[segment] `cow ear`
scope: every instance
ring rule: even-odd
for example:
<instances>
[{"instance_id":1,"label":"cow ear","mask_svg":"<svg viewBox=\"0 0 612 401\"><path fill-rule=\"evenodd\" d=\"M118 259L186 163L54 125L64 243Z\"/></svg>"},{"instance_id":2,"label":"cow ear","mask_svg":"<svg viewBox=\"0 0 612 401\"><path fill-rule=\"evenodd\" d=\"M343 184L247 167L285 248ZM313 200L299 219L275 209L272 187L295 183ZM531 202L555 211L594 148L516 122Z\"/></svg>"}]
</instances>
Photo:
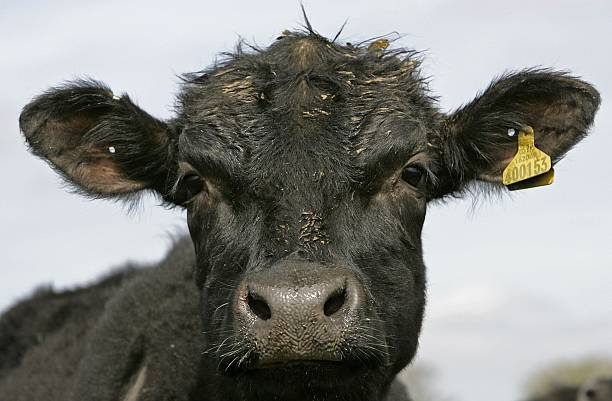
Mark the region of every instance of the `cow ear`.
<instances>
[{"instance_id":1,"label":"cow ear","mask_svg":"<svg viewBox=\"0 0 612 401\"><path fill-rule=\"evenodd\" d=\"M46 160L70 182L88 195L96 197L108 197L133 193L145 189L154 189L163 193L166 189L173 163L172 135L168 126L145 112L133 103L128 96L117 97L103 84L93 81L76 81L48 91L35 99L24 108L20 117L20 127L33 153Z\"/></svg>"},{"instance_id":2,"label":"cow ear","mask_svg":"<svg viewBox=\"0 0 612 401\"><path fill-rule=\"evenodd\" d=\"M439 196L461 190L473 179L501 185L502 172L517 153L517 137L508 135L509 129L519 129L525 126L534 127L536 147L548 154L554 164L579 141L585 137L600 103L599 93L589 84L563 73L546 70L529 70L505 75L494 81L480 96L447 117L435 146L440 150L445 171L440 181Z\"/></svg>"}]
</instances>

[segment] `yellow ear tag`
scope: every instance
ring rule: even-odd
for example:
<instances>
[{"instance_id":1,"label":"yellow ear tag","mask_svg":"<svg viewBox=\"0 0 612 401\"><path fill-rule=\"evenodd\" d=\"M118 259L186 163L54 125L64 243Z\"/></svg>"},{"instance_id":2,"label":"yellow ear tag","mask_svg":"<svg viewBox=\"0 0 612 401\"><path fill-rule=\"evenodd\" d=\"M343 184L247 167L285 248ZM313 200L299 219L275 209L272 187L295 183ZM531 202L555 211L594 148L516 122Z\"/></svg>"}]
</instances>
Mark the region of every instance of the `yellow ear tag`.
<instances>
[{"instance_id":1,"label":"yellow ear tag","mask_svg":"<svg viewBox=\"0 0 612 401\"><path fill-rule=\"evenodd\" d=\"M517 190L553 184L554 176L550 156L536 148L534 131L532 127L527 126L522 128L518 134L518 148L517 153L512 160L504 170L502 176L502 183L507 186L509 190Z\"/></svg>"}]
</instances>

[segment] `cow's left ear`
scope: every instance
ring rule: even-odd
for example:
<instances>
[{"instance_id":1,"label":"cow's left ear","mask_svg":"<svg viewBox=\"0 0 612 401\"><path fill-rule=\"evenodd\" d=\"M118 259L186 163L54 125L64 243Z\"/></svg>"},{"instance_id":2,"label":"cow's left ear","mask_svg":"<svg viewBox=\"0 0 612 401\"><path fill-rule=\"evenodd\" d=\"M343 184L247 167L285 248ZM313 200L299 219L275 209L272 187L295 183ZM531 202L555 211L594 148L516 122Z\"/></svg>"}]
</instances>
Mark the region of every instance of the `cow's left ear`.
<instances>
[{"instance_id":1,"label":"cow's left ear","mask_svg":"<svg viewBox=\"0 0 612 401\"><path fill-rule=\"evenodd\" d=\"M133 103L128 96L116 96L103 84L93 81L76 81L59 88L52 89L35 99L24 108L20 117L20 127L33 153L48 161L55 169L78 189L88 195L96 197L111 197L134 193L144 189L153 189L163 194L166 190L175 165L171 131L165 123L151 116Z\"/></svg>"},{"instance_id":2,"label":"cow's left ear","mask_svg":"<svg viewBox=\"0 0 612 401\"><path fill-rule=\"evenodd\" d=\"M508 135L508 130L530 126L534 129L536 146L550 156L554 164L579 141L585 137L600 103L599 93L589 84L566 74L547 70L529 70L505 75L495 81L478 97L447 117L435 145L441 154L443 169L436 197L459 190L472 180L477 180L501 184L502 172L517 152L517 137Z\"/></svg>"}]
</instances>

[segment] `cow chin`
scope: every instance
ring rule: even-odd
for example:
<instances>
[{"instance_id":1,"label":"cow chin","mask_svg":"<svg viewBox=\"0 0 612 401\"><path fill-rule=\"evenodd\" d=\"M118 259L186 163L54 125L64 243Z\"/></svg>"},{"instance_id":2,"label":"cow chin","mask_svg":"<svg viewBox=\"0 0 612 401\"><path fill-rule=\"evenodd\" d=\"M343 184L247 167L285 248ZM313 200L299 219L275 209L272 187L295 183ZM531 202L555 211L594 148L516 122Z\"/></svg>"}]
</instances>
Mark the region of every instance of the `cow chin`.
<instances>
[{"instance_id":1,"label":"cow chin","mask_svg":"<svg viewBox=\"0 0 612 401\"><path fill-rule=\"evenodd\" d=\"M225 378L225 382L234 386L242 399L249 400L285 400L289 401L342 400L351 401L364 400L373 401L379 399L388 382L388 354L382 350L374 352L360 348L350 349L342 360L333 358L317 359L299 359L288 356L284 359L271 360L259 357L256 351L245 347L231 358L226 358L217 364L218 371Z\"/></svg>"},{"instance_id":2,"label":"cow chin","mask_svg":"<svg viewBox=\"0 0 612 401\"><path fill-rule=\"evenodd\" d=\"M270 360L260 359L254 350L244 348L238 352L233 352L231 356L223 356L217 362L217 367L220 374L235 377L246 375L261 376L280 374L291 374L302 373L301 377L302 381L306 377L315 377L320 374L325 374L337 372L339 375L375 371L382 369L386 366L390 366L388 354L382 350L351 350L351 355L340 358L323 358L319 359L309 358L293 358L289 355L282 359Z\"/></svg>"},{"instance_id":3,"label":"cow chin","mask_svg":"<svg viewBox=\"0 0 612 401\"><path fill-rule=\"evenodd\" d=\"M239 392L247 400L262 400L311 401L320 400L357 401L375 401L380 399L388 382L382 366L367 366L351 362L313 361L288 361L284 363L280 363L260 368L248 369L237 375L233 376Z\"/></svg>"}]
</instances>

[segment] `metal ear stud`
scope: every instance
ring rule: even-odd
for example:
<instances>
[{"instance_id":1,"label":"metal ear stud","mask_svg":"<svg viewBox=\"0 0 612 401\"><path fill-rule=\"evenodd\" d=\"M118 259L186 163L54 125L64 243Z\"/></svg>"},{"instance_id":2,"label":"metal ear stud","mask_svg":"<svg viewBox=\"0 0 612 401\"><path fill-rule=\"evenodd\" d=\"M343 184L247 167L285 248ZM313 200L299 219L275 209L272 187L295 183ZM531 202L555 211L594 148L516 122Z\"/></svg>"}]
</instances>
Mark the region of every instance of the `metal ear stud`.
<instances>
[{"instance_id":1,"label":"metal ear stud","mask_svg":"<svg viewBox=\"0 0 612 401\"><path fill-rule=\"evenodd\" d=\"M109 146L108 149L109 153L114 154L116 152L116 148L113 146Z\"/></svg>"}]
</instances>

